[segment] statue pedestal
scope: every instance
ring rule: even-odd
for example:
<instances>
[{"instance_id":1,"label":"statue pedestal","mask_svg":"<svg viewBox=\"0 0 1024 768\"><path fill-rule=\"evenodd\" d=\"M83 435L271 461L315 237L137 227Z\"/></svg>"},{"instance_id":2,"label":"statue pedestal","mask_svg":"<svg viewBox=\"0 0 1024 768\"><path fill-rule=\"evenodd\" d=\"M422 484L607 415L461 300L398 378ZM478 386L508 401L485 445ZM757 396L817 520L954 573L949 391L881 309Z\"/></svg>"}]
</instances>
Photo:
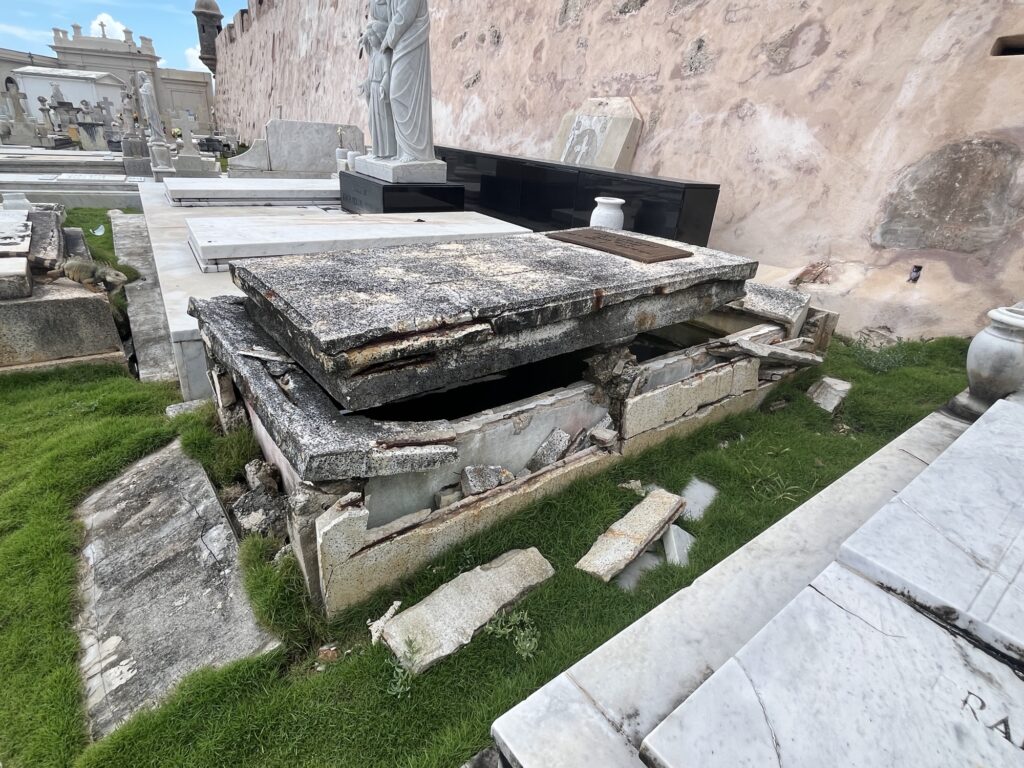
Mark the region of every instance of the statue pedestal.
<instances>
[{"instance_id":1,"label":"statue pedestal","mask_svg":"<svg viewBox=\"0 0 1024 768\"><path fill-rule=\"evenodd\" d=\"M405 184L445 184L447 180L447 163L441 160L404 162L393 159L370 158L366 156L360 156L355 159L355 172L362 174L390 183Z\"/></svg>"},{"instance_id":2,"label":"statue pedestal","mask_svg":"<svg viewBox=\"0 0 1024 768\"><path fill-rule=\"evenodd\" d=\"M339 174L342 206L345 210L356 213L396 213L464 211L465 185L454 183L392 183L360 173L342 170Z\"/></svg>"}]
</instances>

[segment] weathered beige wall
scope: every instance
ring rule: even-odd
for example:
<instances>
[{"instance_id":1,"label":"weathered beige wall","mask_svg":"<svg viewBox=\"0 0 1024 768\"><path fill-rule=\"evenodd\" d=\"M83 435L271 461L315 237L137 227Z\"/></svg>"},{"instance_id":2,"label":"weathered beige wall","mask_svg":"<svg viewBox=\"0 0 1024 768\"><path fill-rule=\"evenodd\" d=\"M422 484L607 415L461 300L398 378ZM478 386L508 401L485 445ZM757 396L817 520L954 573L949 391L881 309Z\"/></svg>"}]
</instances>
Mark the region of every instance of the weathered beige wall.
<instances>
[{"instance_id":1,"label":"weathered beige wall","mask_svg":"<svg viewBox=\"0 0 1024 768\"><path fill-rule=\"evenodd\" d=\"M1024 57L990 57L996 37L1024 32L1024 0L833 0L826 2L751 0L432 0L436 142L455 146L547 157L562 114L591 96L630 95L646 121L633 171L718 182L723 186L711 245L763 260L763 275L781 280L810 262L830 261L832 285L812 287L821 300L844 313L843 329L884 323L905 334L973 333L990 307L1024 298ZM218 39L217 103L219 121L251 140L269 116L365 123L365 105L356 92L366 64L357 58L356 40L364 18L364 0L266 0L250 14L247 31L227 30ZM911 264L925 266L918 285L905 283Z\"/></svg>"}]
</instances>

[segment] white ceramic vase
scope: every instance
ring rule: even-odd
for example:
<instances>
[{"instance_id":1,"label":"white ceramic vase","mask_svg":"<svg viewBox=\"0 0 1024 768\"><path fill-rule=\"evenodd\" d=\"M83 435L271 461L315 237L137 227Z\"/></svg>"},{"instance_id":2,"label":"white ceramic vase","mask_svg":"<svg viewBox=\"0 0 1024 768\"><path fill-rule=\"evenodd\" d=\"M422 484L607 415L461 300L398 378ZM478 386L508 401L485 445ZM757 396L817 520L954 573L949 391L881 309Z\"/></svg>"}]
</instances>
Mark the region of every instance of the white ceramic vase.
<instances>
[{"instance_id":1,"label":"white ceramic vase","mask_svg":"<svg viewBox=\"0 0 1024 768\"><path fill-rule=\"evenodd\" d=\"M621 207L625 203L625 199L610 197L595 197L597 205L591 215L590 222L591 227L602 227L617 230L622 230L624 222L624 214Z\"/></svg>"},{"instance_id":2,"label":"white ceramic vase","mask_svg":"<svg viewBox=\"0 0 1024 768\"><path fill-rule=\"evenodd\" d=\"M991 323L974 338L969 348L967 358L967 369L971 395L986 403L991 403L1014 392L1024 389L1024 307L1002 307L991 310L988 314Z\"/></svg>"}]
</instances>

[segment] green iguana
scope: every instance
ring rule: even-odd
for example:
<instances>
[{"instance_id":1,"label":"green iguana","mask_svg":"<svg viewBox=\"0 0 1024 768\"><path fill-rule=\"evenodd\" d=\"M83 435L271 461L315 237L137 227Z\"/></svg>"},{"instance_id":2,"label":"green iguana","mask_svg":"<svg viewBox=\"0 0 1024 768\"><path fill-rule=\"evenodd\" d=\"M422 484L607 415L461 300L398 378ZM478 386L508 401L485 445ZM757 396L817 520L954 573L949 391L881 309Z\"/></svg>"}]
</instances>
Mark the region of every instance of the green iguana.
<instances>
[{"instance_id":1,"label":"green iguana","mask_svg":"<svg viewBox=\"0 0 1024 768\"><path fill-rule=\"evenodd\" d=\"M72 259L64 262L57 269L47 272L47 276L53 281L61 277L65 277L82 285L93 292L99 292L116 290L127 283L127 277L122 273L102 263Z\"/></svg>"}]
</instances>

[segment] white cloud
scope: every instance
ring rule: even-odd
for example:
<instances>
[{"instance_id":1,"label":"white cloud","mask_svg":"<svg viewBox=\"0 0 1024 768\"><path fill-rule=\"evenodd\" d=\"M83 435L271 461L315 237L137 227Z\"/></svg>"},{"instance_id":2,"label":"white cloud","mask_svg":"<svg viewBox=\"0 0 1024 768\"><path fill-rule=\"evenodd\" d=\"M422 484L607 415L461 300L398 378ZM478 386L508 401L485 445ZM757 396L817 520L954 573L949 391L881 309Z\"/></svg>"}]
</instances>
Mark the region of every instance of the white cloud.
<instances>
[{"instance_id":1,"label":"white cloud","mask_svg":"<svg viewBox=\"0 0 1024 768\"><path fill-rule=\"evenodd\" d=\"M159 58L157 62L157 67L164 68L162 67L167 67L167 62L165 58Z\"/></svg>"},{"instance_id":2,"label":"white cloud","mask_svg":"<svg viewBox=\"0 0 1024 768\"><path fill-rule=\"evenodd\" d=\"M184 53L187 66L185 67L189 70L207 72L208 70L199 58L200 50L198 46L194 46L192 47L186 48Z\"/></svg>"},{"instance_id":3,"label":"white cloud","mask_svg":"<svg viewBox=\"0 0 1024 768\"><path fill-rule=\"evenodd\" d=\"M97 17L90 22L90 28L89 35L96 37L100 37L104 31L100 24L105 24L105 32L107 37L120 40L123 39L123 35L126 25L115 19L108 13L103 13L97 14Z\"/></svg>"},{"instance_id":4,"label":"white cloud","mask_svg":"<svg viewBox=\"0 0 1024 768\"><path fill-rule=\"evenodd\" d=\"M33 29L4 23L0 23L0 34L8 35L29 42L48 42L52 40L53 34L51 30L45 30Z\"/></svg>"}]
</instances>

